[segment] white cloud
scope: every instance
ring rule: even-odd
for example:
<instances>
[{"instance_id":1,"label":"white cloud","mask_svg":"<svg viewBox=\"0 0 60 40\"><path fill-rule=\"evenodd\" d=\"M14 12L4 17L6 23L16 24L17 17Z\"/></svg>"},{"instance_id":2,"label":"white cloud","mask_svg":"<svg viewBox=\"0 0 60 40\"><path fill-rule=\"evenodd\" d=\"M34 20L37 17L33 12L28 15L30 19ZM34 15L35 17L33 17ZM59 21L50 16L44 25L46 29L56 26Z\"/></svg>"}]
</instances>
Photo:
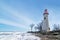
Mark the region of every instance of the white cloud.
<instances>
[{"instance_id":1,"label":"white cloud","mask_svg":"<svg viewBox=\"0 0 60 40\"><path fill-rule=\"evenodd\" d=\"M34 23L34 24L36 23L27 17L23 15L21 14L23 13L20 13L12 8L4 4L3 5L2 3L1 8L8 12L13 16L19 19L19 20L16 21L20 21L21 19L26 23L24 24L28 25L32 23Z\"/></svg>"},{"instance_id":2,"label":"white cloud","mask_svg":"<svg viewBox=\"0 0 60 40\"><path fill-rule=\"evenodd\" d=\"M0 19L0 23L13 26L18 27L26 28L25 25L20 24L13 22L3 19Z\"/></svg>"}]
</instances>

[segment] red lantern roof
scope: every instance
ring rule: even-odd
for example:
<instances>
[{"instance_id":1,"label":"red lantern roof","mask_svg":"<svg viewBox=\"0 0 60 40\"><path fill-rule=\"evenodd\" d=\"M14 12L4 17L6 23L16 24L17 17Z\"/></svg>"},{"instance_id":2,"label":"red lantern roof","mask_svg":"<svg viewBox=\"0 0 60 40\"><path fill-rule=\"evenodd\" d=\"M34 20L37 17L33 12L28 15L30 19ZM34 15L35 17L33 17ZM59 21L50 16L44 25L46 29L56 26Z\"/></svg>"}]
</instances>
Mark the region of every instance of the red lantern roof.
<instances>
[{"instance_id":1,"label":"red lantern roof","mask_svg":"<svg viewBox=\"0 0 60 40\"><path fill-rule=\"evenodd\" d=\"M44 14L48 14L48 12L46 8L44 11Z\"/></svg>"}]
</instances>

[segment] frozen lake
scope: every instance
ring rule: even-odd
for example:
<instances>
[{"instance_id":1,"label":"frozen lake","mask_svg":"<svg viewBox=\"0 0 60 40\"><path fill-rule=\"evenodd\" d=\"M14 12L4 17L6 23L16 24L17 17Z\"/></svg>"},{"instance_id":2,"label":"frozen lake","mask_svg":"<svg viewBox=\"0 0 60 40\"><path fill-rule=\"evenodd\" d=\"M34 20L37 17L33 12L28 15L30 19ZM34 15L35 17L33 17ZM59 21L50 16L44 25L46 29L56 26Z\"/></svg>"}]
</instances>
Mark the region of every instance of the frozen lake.
<instances>
[{"instance_id":1,"label":"frozen lake","mask_svg":"<svg viewBox=\"0 0 60 40\"><path fill-rule=\"evenodd\" d=\"M0 32L0 40L40 40L40 38L33 35L29 33L25 33L17 32Z\"/></svg>"}]
</instances>

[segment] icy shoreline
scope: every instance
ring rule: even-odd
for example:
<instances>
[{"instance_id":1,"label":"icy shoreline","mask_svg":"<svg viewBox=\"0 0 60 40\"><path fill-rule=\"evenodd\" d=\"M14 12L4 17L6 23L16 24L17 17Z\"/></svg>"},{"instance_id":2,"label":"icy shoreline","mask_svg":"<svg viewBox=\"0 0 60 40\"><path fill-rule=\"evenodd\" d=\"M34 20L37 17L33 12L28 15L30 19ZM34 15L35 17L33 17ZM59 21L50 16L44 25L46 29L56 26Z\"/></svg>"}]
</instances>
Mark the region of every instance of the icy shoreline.
<instances>
[{"instance_id":1,"label":"icy shoreline","mask_svg":"<svg viewBox=\"0 0 60 40\"><path fill-rule=\"evenodd\" d=\"M25 33L17 32L0 32L0 40L40 40L40 38L33 35L29 33Z\"/></svg>"}]
</instances>

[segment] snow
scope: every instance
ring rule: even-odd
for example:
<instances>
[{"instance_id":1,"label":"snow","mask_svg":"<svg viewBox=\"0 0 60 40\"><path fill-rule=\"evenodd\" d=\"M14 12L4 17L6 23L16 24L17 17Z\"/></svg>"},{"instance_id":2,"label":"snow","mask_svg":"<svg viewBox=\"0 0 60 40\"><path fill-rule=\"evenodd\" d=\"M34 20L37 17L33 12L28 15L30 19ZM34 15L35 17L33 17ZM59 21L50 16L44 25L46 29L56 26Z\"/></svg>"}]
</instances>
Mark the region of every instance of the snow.
<instances>
[{"instance_id":1,"label":"snow","mask_svg":"<svg viewBox=\"0 0 60 40\"><path fill-rule=\"evenodd\" d=\"M40 40L40 38L33 35L29 33L25 33L17 32L0 32L0 40Z\"/></svg>"}]
</instances>

